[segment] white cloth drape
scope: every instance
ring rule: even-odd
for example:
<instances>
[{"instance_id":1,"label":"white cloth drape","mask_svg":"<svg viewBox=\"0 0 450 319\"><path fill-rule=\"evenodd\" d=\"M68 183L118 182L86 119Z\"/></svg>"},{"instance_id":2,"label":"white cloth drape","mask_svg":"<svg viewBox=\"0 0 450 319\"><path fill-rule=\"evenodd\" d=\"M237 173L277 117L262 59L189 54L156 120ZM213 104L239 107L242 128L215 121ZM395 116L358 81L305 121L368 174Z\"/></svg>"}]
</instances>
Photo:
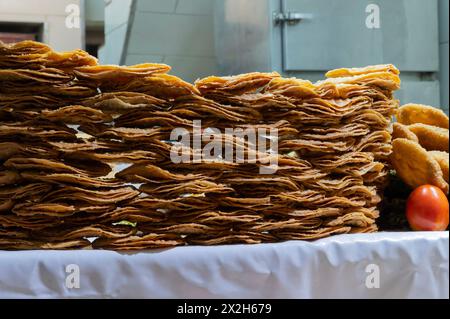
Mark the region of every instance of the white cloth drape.
<instances>
[{"instance_id":1,"label":"white cloth drape","mask_svg":"<svg viewBox=\"0 0 450 319\"><path fill-rule=\"evenodd\" d=\"M0 251L0 298L220 298L449 298L449 232L381 232L373 234L340 235L312 242L294 241L274 244L217 246L207 247L193 246L159 250L124 253L88 250L80 251Z\"/></svg>"}]
</instances>

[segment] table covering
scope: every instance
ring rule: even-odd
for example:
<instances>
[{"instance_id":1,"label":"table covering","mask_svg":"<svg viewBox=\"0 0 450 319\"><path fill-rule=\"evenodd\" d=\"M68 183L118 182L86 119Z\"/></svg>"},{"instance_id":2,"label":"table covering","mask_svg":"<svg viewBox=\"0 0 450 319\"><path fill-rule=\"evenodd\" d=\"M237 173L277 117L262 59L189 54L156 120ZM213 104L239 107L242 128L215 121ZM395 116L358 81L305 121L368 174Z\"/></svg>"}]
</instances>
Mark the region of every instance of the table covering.
<instances>
[{"instance_id":1,"label":"table covering","mask_svg":"<svg viewBox=\"0 0 450 319\"><path fill-rule=\"evenodd\" d=\"M120 253L112 251L93 250L63 251L0 251L0 298L310 298L449 298L449 232L380 232L372 234L356 234L335 236L311 242L301 241L254 245L190 246L156 250Z\"/></svg>"}]
</instances>

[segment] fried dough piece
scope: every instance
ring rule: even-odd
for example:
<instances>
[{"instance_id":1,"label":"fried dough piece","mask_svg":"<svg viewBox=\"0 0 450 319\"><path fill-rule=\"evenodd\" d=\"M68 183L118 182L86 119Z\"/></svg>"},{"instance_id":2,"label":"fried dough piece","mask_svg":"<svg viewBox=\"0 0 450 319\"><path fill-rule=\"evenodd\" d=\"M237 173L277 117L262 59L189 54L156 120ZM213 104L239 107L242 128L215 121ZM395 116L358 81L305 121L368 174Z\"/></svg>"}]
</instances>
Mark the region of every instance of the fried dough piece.
<instances>
[{"instance_id":1,"label":"fried dough piece","mask_svg":"<svg viewBox=\"0 0 450 319\"><path fill-rule=\"evenodd\" d=\"M100 111L92 108L79 105L72 105L53 110L42 110L42 116L51 121L61 121L68 124L98 123L110 122L113 120L111 116Z\"/></svg>"},{"instance_id":2,"label":"fried dough piece","mask_svg":"<svg viewBox=\"0 0 450 319\"><path fill-rule=\"evenodd\" d=\"M110 93L103 93L83 101L83 105L110 113L122 114L134 109L144 108L148 108L160 110L164 110L168 108L168 106L164 100L143 93L129 92L114 92Z\"/></svg>"},{"instance_id":3,"label":"fried dough piece","mask_svg":"<svg viewBox=\"0 0 450 319\"><path fill-rule=\"evenodd\" d=\"M26 41L10 44L5 44L0 41L0 68L16 68L39 69L43 67L56 67L60 69L73 69L71 68L87 65L97 65L97 59L81 49L65 52L55 52L47 45L34 41Z\"/></svg>"},{"instance_id":4,"label":"fried dough piece","mask_svg":"<svg viewBox=\"0 0 450 319\"><path fill-rule=\"evenodd\" d=\"M439 163L439 164L442 170L444 178L448 184L449 182L449 153L445 152L437 151L432 151L428 153Z\"/></svg>"},{"instance_id":5,"label":"fried dough piece","mask_svg":"<svg viewBox=\"0 0 450 319\"><path fill-rule=\"evenodd\" d=\"M171 112L173 114L182 114L190 118L195 119L206 117L214 118L219 121L223 119L228 121L239 122L248 122L261 119L262 117L259 111L255 110L253 105L250 107L246 106L241 107L239 106L224 105L197 95L191 95L178 98L174 101L174 106Z\"/></svg>"},{"instance_id":6,"label":"fried dough piece","mask_svg":"<svg viewBox=\"0 0 450 319\"><path fill-rule=\"evenodd\" d=\"M90 55L86 52L80 49L76 49L76 50L64 52L51 52L47 54L44 58L44 62L43 64L49 67L58 67L62 69L71 69L75 67L86 66L93 66L98 64L98 59Z\"/></svg>"},{"instance_id":7,"label":"fried dough piece","mask_svg":"<svg viewBox=\"0 0 450 319\"><path fill-rule=\"evenodd\" d=\"M14 202L12 200L8 199L3 199L0 203L0 212L9 212L14 206Z\"/></svg>"},{"instance_id":8,"label":"fried dough piece","mask_svg":"<svg viewBox=\"0 0 450 319\"><path fill-rule=\"evenodd\" d=\"M267 85L272 79L281 77L277 72L267 73L261 73L255 72L253 73L242 74L234 76L222 77L212 76L197 80L195 84L202 94L215 93L238 95L249 92L253 92Z\"/></svg>"},{"instance_id":9,"label":"fried dough piece","mask_svg":"<svg viewBox=\"0 0 450 319\"><path fill-rule=\"evenodd\" d=\"M29 40L25 40L20 42L8 44L0 41L0 56L15 55L38 54L42 54L51 52L53 50L49 46L43 43Z\"/></svg>"},{"instance_id":10,"label":"fried dough piece","mask_svg":"<svg viewBox=\"0 0 450 319\"><path fill-rule=\"evenodd\" d=\"M49 141L48 143L59 151L63 153L68 153L84 151L93 151L101 153L107 151L113 152L125 150L129 149L129 146L117 141L105 140L98 140L94 141L88 140L79 140L79 143L61 142Z\"/></svg>"},{"instance_id":11,"label":"fried dough piece","mask_svg":"<svg viewBox=\"0 0 450 319\"><path fill-rule=\"evenodd\" d=\"M425 149L415 142L405 139L400 138L393 141L393 152L391 156L391 164L405 183L413 188L426 184L434 185L442 189L446 193L448 193L449 187L448 183L444 180L442 171L438 163Z\"/></svg>"},{"instance_id":12,"label":"fried dough piece","mask_svg":"<svg viewBox=\"0 0 450 319\"><path fill-rule=\"evenodd\" d=\"M245 227L240 228L245 228L251 231L259 232L274 231L280 231L284 230L289 231L298 231L300 232L304 230L309 230L319 228L322 224L322 220L319 218L311 218L302 220L300 219L294 219L293 218L286 220L267 220L259 222L252 223L252 224Z\"/></svg>"},{"instance_id":13,"label":"fried dough piece","mask_svg":"<svg viewBox=\"0 0 450 319\"><path fill-rule=\"evenodd\" d=\"M227 232L229 233L225 233L213 236L196 235L187 237L188 244L201 245L214 245L237 244L258 244L262 242L271 242L275 241L274 236L267 234L256 233L246 232L236 234L232 232Z\"/></svg>"},{"instance_id":14,"label":"fried dough piece","mask_svg":"<svg viewBox=\"0 0 450 319\"><path fill-rule=\"evenodd\" d=\"M124 201L130 200L139 195L139 192L132 187L126 186L119 188L92 190L87 190L87 189L69 186L65 186L47 194L40 200L49 202L51 203L73 201L78 204L83 203L87 203L91 205L116 205Z\"/></svg>"},{"instance_id":15,"label":"fried dough piece","mask_svg":"<svg viewBox=\"0 0 450 319\"><path fill-rule=\"evenodd\" d=\"M15 184L21 180L20 174L14 171L0 171L0 186L3 185L8 185Z\"/></svg>"},{"instance_id":16,"label":"fried dough piece","mask_svg":"<svg viewBox=\"0 0 450 319\"><path fill-rule=\"evenodd\" d=\"M376 224L372 224L372 225L365 227L352 227L351 231L349 232L350 234L361 233L372 233L378 231L378 227Z\"/></svg>"},{"instance_id":17,"label":"fried dough piece","mask_svg":"<svg viewBox=\"0 0 450 319\"><path fill-rule=\"evenodd\" d=\"M449 130L447 129L420 123L419 123L408 126L409 130L415 134L418 137L420 145L429 151L442 151L449 152Z\"/></svg>"},{"instance_id":18,"label":"fried dough piece","mask_svg":"<svg viewBox=\"0 0 450 319\"><path fill-rule=\"evenodd\" d=\"M8 82L12 82L16 85L43 84L51 84L64 83L68 82L74 78L66 73L60 70L52 68L46 68L38 70L14 69L0 69L0 82L4 83Z\"/></svg>"},{"instance_id":19,"label":"fried dough piece","mask_svg":"<svg viewBox=\"0 0 450 319\"><path fill-rule=\"evenodd\" d=\"M0 227L0 238L7 238L9 239L14 238L19 239L17 238L26 239L28 236L29 238L29 231L25 229L17 227L12 227L4 228Z\"/></svg>"},{"instance_id":20,"label":"fried dough piece","mask_svg":"<svg viewBox=\"0 0 450 319\"><path fill-rule=\"evenodd\" d=\"M335 226L333 227L323 227L312 230L299 232L285 231L277 232L273 232L276 237L283 240L312 240L327 237L331 235L338 234L342 234L349 233L353 227L345 226Z\"/></svg>"},{"instance_id":21,"label":"fried dough piece","mask_svg":"<svg viewBox=\"0 0 450 319\"><path fill-rule=\"evenodd\" d=\"M109 166L114 166L118 164L122 163L129 163L133 164L137 161L146 161L150 160L155 161L163 160L164 156L153 151L135 150L130 150L121 152L117 152L110 150L105 153L100 153L93 151L80 151L68 153L67 154L72 160L79 159L90 159L104 162L109 164ZM115 173L114 167L109 174Z\"/></svg>"},{"instance_id":22,"label":"fried dough piece","mask_svg":"<svg viewBox=\"0 0 450 319\"><path fill-rule=\"evenodd\" d=\"M332 70L326 73L325 77L330 78L347 77L366 74L380 72L389 72L396 75L400 75L400 72L394 65L390 64L383 65L377 65L369 66L361 68L343 68Z\"/></svg>"},{"instance_id":23,"label":"fried dough piece","mask_svg":"<svg viewBox=\"0 0 450 319\"><path fill-rule=\"evenodd\" d=\"M69 184L89 188L114 187L119 187L123 184L116 180L112 179L100 178L96 178L73 174L61 173L41 173L30 171L21 172L21 177L26 180L38 182L43 182L55 184Z\"/></svg>"},{"instance_id":24,"label":"fried dough piece","mask_svg":"<svg viewBox=\"0 0 450 319\"><path fill-rule=\"evenodd\" d=\"M23 201L32 202L40 202L42 198L45 194L51 190L52 186L48 184L42 183L32 183L34 184L6 186L0 187L0 204L2 201L5 205L0 205L0 209L1 211L3 206L7 210L12 209L11 205L15 202L25 202Z\"/></svg>"},{"instance_id":25,"label":"fried dough piece","mask_svg":"<svg viewBox=\"0 0 450 319\"><path fill-rule=\"evenodd\" d=\"M20 204L16 204L12 211L19 216L29 216L42 215L60 217L73 215L77 211L75 207L70 205L57 204L51 203L24 203Z\"/></svg>"},{"instance_id":26,"label":"fried dough piece","mask_svg":"<svg viewBox=\"0 0 450 319\"><path fill-rule=\"evenodd\" d=\"M352 146L354 146L355 140L351 138L343 139L339 141L327 142L329 141L322 141L307 139L302 139L290 140L282 141L279 146L279 151L302 151L322 153L327 153L346 152L351 150Z\"/></svg>"},{"instance_id":27,"label":"fried dough piece","mask_svg":"<svg viewBox=\"0 0 450 319\"><path fill-rule=\"evenodd\" d=\"M240 210L242 211L237 211L231 212L211 211L203 213L194 212L190 213L185 213L181 215L176 214L173 218L175 223L189 223L187 222L202 224L212 226L222 227L226 226L230 229L233 225L242 224L246 224L251 223L262 220L264 216L252 213L251 211ZM148 224L151 226L156 226L153 224ZM145 227L145 224L140 226Z\"/></svg>"},{"instance_id":28,"label":"fried dough piece","mask_svg":"<svg viewBox=\"0 0 450 319\"><path fill-rule=\"evenodd\" d=\"M79 67L74 69L74 72L79 79L94 81L94 82L101 83L105 81L119 81L127 78L142 77L149 76L155 74L164 74L170 71L171 67L164 64L148 63L136 64L138 65L128 66L107 65L85 66Z\"/></svg>"},{"instance_id":29,"label":"fried dough piece","mask_svg":"<svg viewBox=\"0 0 450 319\"><path fill-rule=\"evenodd\" d=\"M441 110L437 108L431 106L419 104L406 104L399 108L397 115L398 122L405 125L409 125L419 123L435 126L447 129L449 129L449 117Z\"/></svg>"},{"instance_id":30,"label":"fried dough piece","mask_svg":"<svg viewBox=\"0 0 450 319\"><path fill-rule=\"evenodd\" d=\"M161 209L165 209L177 211L181 211L185 214L191 211L198 212L215 210L218 205L217 201L212 201L208 198L202 196L200 197L192 196L188 197L184 196L185 197L181 197L169 199L164 199L148 197L138 198L133 199L128 205L144 210L148 211L152 211Z\"/></svg>"},{"instance_id":31,"label":"fried dough piece","mask_svg":"<svg viewBox=\"0 0 450 319\"><path fill-rule=\"evenodd\" d=\"M103 249L126 250L138 250L156 248L164 248L182 245L184 244L184 240L180 237L176 235L162 234L148 234L141 237L137 236L131 236L123 238L100 238L96 239L93 243L93 247Z\"/></svg>"},{"instance_id":32,"label":"fried dough piece","mask_svg":"<svg viewBox=\"0 0 450 319\"><path fill-rule=\"evenodd\" d=\"M83 239L73 240L69 240L53 242L40 241L36 240L31 240L11 238L0 238L0 249L5 250L34 250L43 249L56 250L75 249L86 248L91 246L90 241Z\"/></svg>"},{"instance_id":33,"label":"fried dough piece","mask_svg":"<svg viewBox=\"0 0 450 319\"><path fill-rule=\"evenodd\" d=\"M132 110L116 119L114 124L118 127L148 128L156 126L165 127L192 127L192 122L181 117L176 116L168 112L163 112L151 110Z\"/></svg>"},{"instance_id":34,"label":"fried dough piece","mask_svg":"<svg viewBox=\"0 0 450 319\"><path fill-rule=\"evenodd\" d=\"M326 86L332 84L352 84L365 85L374 87L389 91L397 91L400 87L401 81L399 76L390 72L382 71L384 72L377 72L346 77L330 78L315 83L315 84L319 90L321 86Z\"/></svg>"},{"instance_id":35,"label":"fried dough piece","mask_svg":"<svg viewBox=\"0 0 450 319\"><path fill-rule=\"evenodd\" d=\"M365 96L369 97L375 101L381 100L386 101L391 100L393 96L392 92L386 91L382 91L367 85L358 84L338 83L328 83L316 88L316 92L318 93L321 98L326 98L330 99L337 98L346 99L358 96Z\"/></svg>"},{"instance_id":36,"label":"fried dough piece","mask_svg":"<svg viewBox=\"0 0 450 319\"><path fill-rule=\"evenodd\" d=\"M375 223L375 220L369 217L368 217L361 212L351 212L344 215L334 218L329 218L331 219L325 221L324 224L326 226L338 226L342 225L351 226L362 227L366 227Z\"/></svg>"},{"instance_id":37,"label":"fried dough piece","mask_svg":"<svg viewBox=\"0 0 450 319\"><path fill-rule=\"evenodd\" d=\"M146 182L163 183L168 181L179 182L198 180L202 180L202 175L198 174L192 174L186 175L176 174L149 163L138 163L140 164L135 164L115 174L115 177L123 179L129 182L134 182L138 181L142 182Z\"/></svg>"},{"instance_id":38,"label":"fried dough piece","mask_svg":"<svg viewBox=\"0 0 450 319\"><path fill-rule=\"evenodd\" d=\"M159 98L167 100L173 99L182 96L187 95L200 94L197 88L191 84L182 80L178 77L166 74L154 74L154 75L142 78L133 78L129 81L125 83L111 81L103 84L102 88L105 92L122 91L138 92L147 94Z\"/></svg>"},{"instance_id":39,"label":"fried dough piece","mask_svg":"<svg viewBox=\"0 0 450 319\"><path fill-rule=\"evenodd\" d=\"M31 95L27 95L22 93L21 95L15 94L0 94L0 106L7 108L11 108L15 110L19 109L28 108L35 109L52 108L63 104L68 102L61 99L49 96Z\"/></svg>"},{"instance_id":40,"label":"fried dough piece","mask_svg":"<svg viewBox=\"0 0 450 319\"><path fill-rule=\"evenodd\" d=\"M21 123L20 122L21 126L16 125L0 125L0 140L6 139L6 141L13 139L17 139L18 135L25 139L30 139L30 140L38 138L49 139L55 139L72 140L76 138L76 131L69 128L56 125L52 127L50 126L44 127L46 126L39 127L34 123L30 122L30 123L25 122Z\"/></svg>"},{"instance_id":41,"label":"fried dough piece","mask_svg":"<svg viewBox=\"0 0 450 319\"><path fill-rule=\"evenodd\" d=\"M65 240L75 240L79 239L92 237L115 238L122 238L130 236L134 234L137 231L131 227L119 225L115 226L106 226L101 224L97 225L93 224L93 225L77 227L73 227L66 225L63 227L59 227L53 228L46 230L37 232L34 234L38 239L51 241L64 239Z\"/></svg>"},{"instance_id":42,"label":"fried dough piece","mask_svg":"<svg viewBox=\"0 0 450 319\"><path fill-rule=\"evenodd\" d=\"M14 214L0 214L0 226L5 227L18 227L31 230L38 230L43 229L49 227L54 227L63 224L64 220L61 218L56 218L49 216L42 215L28 216L18 216Z\"/></svg>"},{"instance_id":43,"label":"fried dough piece","mask_svg":"<svg viewBox=\"0 0 450 319\"><path fill-rule=\"evenodd\" d=\"M412 141L417 143L420 141L419 140L416 135L412 132L411 132L407 126L402 124L398 122L397 122L393 124L393 129L392 138L395 139L400 138L404 138Z\"/></svg>"},{"instance_id":44,"label":"fried dough piece","mask_svg":"<svg viewBox=\"0 0 450 319\"><path fill-rule=\"evenodd\" d=\"M143 185L138 189L141 191L159 198L172 198L189 194L199 195L204 194L223 194L232 193L233 189L225 185L204 180L193 180L195 181L177 182L169 182L161 184L157 183L148 183Z\"/></svg>"},{"instance_id":45,"label":"fried dough piece","mask_svg":"<svg viewBox=\"0 0 450 319\"><path fill-rule=\"evenodd\" d=\"M308 80L303 80L295 78L288 78L274 77L270 82L264 90L265 93L271 93L297 99L309 98L314 97L318 97L316 90L316 86Z\"/></svg>"},{"instance_id":46,"label":"fried dough piece","mask_svg":"<svg viewBox=\"0 0 450 319\"><path fill-rule=\"evenodd\" d=\"M111 170L110 166L102 162L93 161L89 161L87 164L80 161L79 163L73 163L79 166L79 167L72 166L67 164L60 161L43 159L37 158L9 158L4 164L4 166L10 169L25 170L34 170L58 173L68 173L77 174L85 176L94 176L98 177L107 175Z\"/></svg>"},{"instance_id":47,"label":"fried dough piece","mask_svg":"<svg viewBox=\"0 0 450 319\"><path fill-rule=\"evenodd\" d=\"M44 84L30 85L26 86L26 93L24 93L24 86L17 86L13 84L0 86L0 95L6 94L16 96L26 96L37 95L42 96L46 98L59 98L59 105L67 104L68 100L72 102L78 99L90 97L94 96L97 92L95 88L81 85L75 82L69 82L71 83L57 84L52 85Z\"/></svg>"},{"instance_id":48,"label":"fried dough piece","mask_svg":"<svg viewBox=\"0 0 450 319\"><path fill-rule=\"evenodd\" d=\"M39 113L34 111L24 110L11 110L13 109L8 110L5 108L1 109L0 110L0 122L5 123L12 123L19 122L30 121L34 119L39 116Z\"/></svg>"},{"instance_id":49,"label":"fried dough piece","mask_svg":"<svg viewBox=\"0 0 450 319\"><path fill-rule=\"evenodd\" d=\"M212 234L225 230L229 229L229 227L213 226L206 225L195 223L190 222L186 223L180 223L176 221L168 224L162 223L156 224L140 224L139 229L145 232L159 233L174 234L184 235L197 234Z\"/></svg>"}]
</instances>

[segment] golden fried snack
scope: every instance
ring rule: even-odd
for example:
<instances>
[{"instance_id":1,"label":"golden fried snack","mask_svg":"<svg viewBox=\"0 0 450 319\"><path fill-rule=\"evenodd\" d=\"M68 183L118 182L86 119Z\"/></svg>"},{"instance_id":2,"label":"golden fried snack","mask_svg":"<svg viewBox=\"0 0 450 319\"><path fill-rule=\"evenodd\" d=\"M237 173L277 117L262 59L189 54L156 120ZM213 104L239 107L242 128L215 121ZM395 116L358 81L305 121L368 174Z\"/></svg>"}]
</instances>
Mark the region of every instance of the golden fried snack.
<instances>
[{"instance_id":1,"label":"golden fried snack","mask_svg":"<svg viewBox=\"0 0 450 319\"><path fill-rule=\"evenodd\" d=\"M346 77L365 74L380 72L389 72L399 76L400 72L394 65L390 64L386 64L384 65L379 65L369 66L361 68L344 68L332 70L326 73L326 77L329 78Z\"/></svg>"},{"instance_id":2,"label":"golden fried snack","mask_svg":"<svg viewBox=\"0 0 450 319\"><path fill-rule=\"evenodd\" d=\"M53 68L44 68L39 70L13 69L0 69L0 81L4 84L9 82L16 86L19 85L44 84L53 84L64 83L68 82L74 78L66 73L60 70Z\"/></svg>"},{"instance_id":3,"label":"golden fried snack","mask_svg":"<svg viewBox=\"0 0 450 319\"><path fill-rule=\"evenodd\" d=\"M126 91L131 92L145 93L157 98L161 98L166 100L175 98L186 95L196 95L200 93L197 88L191 84L182 80L178 77L166 74L153 74L155 75L145 77L131 78L130 81L122 82L124 81L111 81L102 83L102 92Z\"/></svg>"},{"instance_id":4,"label":"golden fried snack","mask_svg":"<svg viewBox=\"0 0 450 319\"><path fill-rule=\"evenodd\" d=\"M430 106L418 104L407 104L399 108L397 116L398 122L405 125L409 125L419 123L435 126L447 129L449 128L449 117L441 110Z\"/></svg>"},{"instance_id":5,"label":"golden fried snack","mask_svg":"<svg viewBox=\"0 0 450 319\"><path fill-rule=\"evenodd\" d=\"M48 67L58 67L62 69L71 69L75 67L86 66L84 65L92 66L97 65L98 61L97 58L93 57L88 53L80 49L76 49L76 50L64 52L51 52L42 58L45 60L44 64Z\"/></svg>"},{"instance_id":6,"label":"golden fried snack","mask_svg":"<svg viewBox=\"0 0 450 319\"><path fill-rule=\"evenodd\" d=\"M0 56L9 55L41 54L47 53L53 50L47 45L43 43L38 42L29 40L19 42L15 43L7 44L1 41L0 42Z\"/></svg>"},{"instance_id":7,"label":"golden fried snack","mask_svg":"<svg viewBox=\"0 0 450 319\"><path fill-rule=\"evenodd\" d=\"M449 130L447 129L420 123L418 123L408 126L409 130L415 134L418 137L420 145L429 151L442 151L449 152Z\"/></svg>"},{"instance_id":8,"label":"golden fried snack","mask_svg":"<svg viewBox=\"0 0 450 319\"><path fill-rule=\"evenodd\" d=\"M395 139L400 138L404 138L418 143L420 141L419 140L416 135L412 132L411 132L407 126L397 122L393 124L393 129L392 138Z\"/></svg>"},{"instance_id":9,"label":"golden fried snack","mask_svg":"<svg viewBox=\"0 0 450 319\"><path fill-rule=\"evenodd\" d=\"M65 240L75 240L85 238L99 237L110 238L124 238L135 234L136 230L129 226L119 225L113 226L99 225L93 224L88 226L74 227L69 226L52 228L46 230L40 231L37 237L40 239L47 241L52 241L64 239Z\"/></svg>"},{"instance_id":10,"label":"golden fried snack","mask_svg":"<svg viewBox=\"0 0 450 319\"><path fill-rule=\"evenodd\" d=\"M102 237L95 240L93 244L94 248L106 249L123 250L139 250L153 248L163 248L177 246L184 244L184 240L179 236L170 234L147 234L143 236L129 236L125 238L106 238Z\"/></svg>"},{"instance_id":11,"label":"golden fried snack","mask_svg":"<svg viewBox=\"0 0 450 319\"><path fill-rule=\"evenodd\" d=\"M138 108L147 107L145 108L153 107L160 110L164 110L168 108L168 106L165 101L143 93L127 92L114 92L112 93L103 93L83 101L83 105L89 107L100 110L107 113L120 114L126 113L131 110Z\"/></svg>"},{"instance_id":12,"label":"golden fried snack","mask_svg":"<svg viewBox=\"0 0 450 319\"><path fill-rule=\"evenodd\" d=\"M171 70L170 66L164 64L148 63L136 64L138 65L128 66L106 65L85 66L79 67L74 69L74 73L76 74L77 78L82 79L94 81L100 83L103 81L117 81L125 78L136 77L141 77L150 76L154 74L164 74Z\"/></svg>"},{"instance_id":13,"label":"golden fried snack","mask_svg":"<svg viewBox=\"0 0 450 319\"><path fill-rule=\"evenodd\" d=\"M400 88L401 81L399 76L390 72L384 71L373 72L375 73L362 74L353 76L333 78L328 78L328 79L316 82L315 84L318 88L332 84L351 84L364 85L376 87L386 90L394 91Z\"/></svg>"},{"instance_id":14,"label":"golden fried snack","mask_svg":"<svg viewBox=\"0 0 450 319\"><path fill-rule=\"evenodd\" d=\"M316 97L319 95L315 92L316 88L314 84L307 80L303 80L294 78L288 78L274 77L270 82L264 90L264 92L268 92L279 95L283 95L287 97L298 98L302 99L308 97Z\"/></svg>"},{"instance_id":15,"label":"golden fried snack","mask_svg":"<svg viewBox=\"0 0 450 319\"><path fill-rule=\"evenodd\" d=\"M65 52L55 52L48 45L33 41L23 41L18 43L8 44L0 43L0 68L27 68L38 69L43 66L48 67L55 67L59 69L66 69L70 70L72 68L87 65L97 65L97 59L81 49Z\"/></svg>"},{"instance_id":16,"label":"golden fried snack","mask_svg":"<svg viewBox=\"0 0 450 319\"><path fill-rule=\"evenodd\" d=\"M15 158L13 157L4 162L4 166L9 169L26 170L36 170L48 172L75 174L79 174L83 176L106 176L111 170L110 166L102 162L89 161L87 165L79 161L70 164L66 162L66 163L55 160L51 160L38 158Z\"/></svg>"},{"instance_id":17,"label":"golden fried snack","mask_svg":"<svg viewBox=\"0 0 450 319\"><path fill-rule=\"evenodd\" d=\"M335 226L333 227L321 227L316 229L303 231L302 232L294 231L288 231L272 232L279 238L286 240L312 240L327 237L331 235L349 233L353 227L347 226Z\"/></svg>"},{"instance_id":18,"label":"golden fried snack","mask_svg":"<svg viewBox=\"0 0 450 319\"><path fill-rule=\"evenodd\" d=\"M49 183L58 185L63 184L70 184L88 188L95 188L118 187L124 185L115 180L90 177L66 173L51 173L51 174L29 171L27 172L22 172L21 176L25 181L42 182Z\"/></svg>"},{"instance_id":19,"label":"golden fried snack","mask_svg":"<svg viewBox=\"0 0 450 319\"><path fill-rule=\"evenodd\" d=\"M449 186L448 184L444 179L442 170L436 160L422 147L417 143L403 138L399 138L393 141L393 152L390 158L392 165L398 174L406 184L413 188L426 184L435 185L448 194Z\"/></svg>"},{"instance_id":20,"label":"golden fried snack","mask_svg":"<svg viewBox=\"0 0 450 319\"><path fill-rule=\"evenodd\" d=\"M71 240L60 241L54 242L40 241L27 239L5 238L0 238L0 250L36 250L43 249L56 250L79 249L90 247L91 245L89 241L85 239Z\"/></svg>"},{"instance_id":21,"label":"golden fried snack","mask_svg":"<svg viewBox=\"0 0 450 319\"><path fill-rule=\"evenodd\" d=\"M76 209L74 206L66 204L48 203L22 203L17 205L11 210L18 216L37 216L41 215L62 217L69 216L75 213Z\"/></svg>"},{"instance_id":22,"label":"golden fried snack","mask_svg":"<svg viewBox=\"0 0 450 319\"><path fill-rule=\"evenodd\" d=\"M388 158L392 152L391 119L400 104L392 95L400 84L399 71L392 64L330 71L326 80L316 83L294 78L283 79L278 73L252 73L223 77L213 76L198 80L194 85L167 73L171 68L163 64L147 63L131 66L97 65L95 58L81 50L57 54L48 46L33 42L24 42L16 45L0 45L0 249L94 248L123 250L159 248L191 244L204 245L271 242L291 239L310 240L337 234L371 232L378 230L375 223L379 215L378 205L389 174ZM182 128L190 135L208 134L198 143L182 144L181 151L192 159L202 154L202 161L174 163L172 146L181 144L171 134L173 127ZM424 150L425 157L435 169L420 174L433 177L445 187L438 160ZM228 152L205 159L211 141L222 145ZM408 137L408 127L399 123L396 127L399 138ZM217 128L221 133L198 130L194 120L202 120L201 127ZM261 169L270 163L276 168L263 174ZM247 132L257 132L258 141L252 139ZM418 158L408 154L408 160Z\"/></svg>"},{"instance_id":23,"label":"golden fried snack","mask_svg":"<svg viewBox=\"0 0 450 319\"><path fill-rule=\"evenodd\" d=\"M104 113L100 110L87 107L79 105L70 105L54 110L41 110L42 117L51 121L62 121L67 124L73 124L94 123L99 123L110 122L114 119L109 115Z\"/></svg>"},{"instance_id":24,"label":"golden fried snack","mask_svg":"<svg viewBox=\"0 0 450 319\"><path fill-rule=\"evenodd\" d=\"M2 98L6 95L12 96L20 102L24 99L28 101L28 105L32 109L36 109L36 105L30 100L30 96L34 96L34 99L38 100L47 99L53 99L53 103L61 106L66 105L69 103L73 104L72 99L85 98L96 95L97 91L95 88L80 85L76 82L50 85L44 84L36 84L25 86L13 85L0 85L0 95ZM52 106L43 101L39 101L38 107L43 104L46 107ZM14 108L19 105L13 105ZM26 86L26 90L24 94L24 91Z\"/></svg>"},{"instance_id":25,"label":"golden fried snack","mask_svg":"<svg viewBox=\"0 0 450 319\"><path fill-rule=\"evenodd\" d=\"M57 201L63 202L69 198L75 200L79 203L87 203L91 205L103 206L108 205L113 205L125 201L130 200L139 195L139 192L130 186L126 186L118 188L103 189L97 190L89 190L84 188L68 186L63 186L65 187L50 192L41 198L42 201L59 202Z\"/></svg>"},{"instance_id":26,"label":"golden fried snack","mask_svg":"<svg viewBox=\"0 0 450 319\"><path fill-rule=\"evenodd\" d=\"M237 76L223 77L212 76L197 80L195 83L196 88L203 94L212 93L226 93L239 95L248 92L253 92L267 85L272 79L280 77L280 76L277 72L267 73L260 73L256 72L254 73L242 74Z\"/></svg>"},{"instance_id":27,"label":"golden fried snack","mask_svg":"<svg viewBox=\"0 0 450 319\"><path fill-rule=\"evenodd\" d=\"M441 168L445 179L448 184L449 182L449 153L445 152L437 151L432 151L428 153L439 163L439 164Z\"/></svg>"},{"instance_id":28,"label":"golden fried snack","mask_svg":"<svg viewBox=\"0 0 450 319\"><path fill-rule=\"evenodd\" d=\"M11 185L16 183L20 181L21 180L20 175L15 171L0 171L0 186L7 185Z\"/></svg>"}]
</instances>

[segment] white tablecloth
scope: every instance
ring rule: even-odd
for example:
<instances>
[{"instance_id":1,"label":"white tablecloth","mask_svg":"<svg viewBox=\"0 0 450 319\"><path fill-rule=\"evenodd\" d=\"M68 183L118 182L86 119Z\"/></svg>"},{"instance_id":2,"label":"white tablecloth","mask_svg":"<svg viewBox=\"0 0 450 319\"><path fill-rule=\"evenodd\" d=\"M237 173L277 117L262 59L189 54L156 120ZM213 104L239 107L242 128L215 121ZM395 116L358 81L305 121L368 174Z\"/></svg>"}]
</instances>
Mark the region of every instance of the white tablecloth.
<instances>
[{"instance_id":1,"label":"white tablecloth","mask_svg":"<svg viewBox=\"0 0 450 319\"><path fill-rule=\"evenodd\" d=\"M128 253L120 253L109 251L0 251L0 298L72 298L76 297L89 298L449 298L449 232L431 232L383 233L373 234L342 235L311 242L293 241L273 244L202 247L197 246Z\"/></svg>"}]
</instances>

